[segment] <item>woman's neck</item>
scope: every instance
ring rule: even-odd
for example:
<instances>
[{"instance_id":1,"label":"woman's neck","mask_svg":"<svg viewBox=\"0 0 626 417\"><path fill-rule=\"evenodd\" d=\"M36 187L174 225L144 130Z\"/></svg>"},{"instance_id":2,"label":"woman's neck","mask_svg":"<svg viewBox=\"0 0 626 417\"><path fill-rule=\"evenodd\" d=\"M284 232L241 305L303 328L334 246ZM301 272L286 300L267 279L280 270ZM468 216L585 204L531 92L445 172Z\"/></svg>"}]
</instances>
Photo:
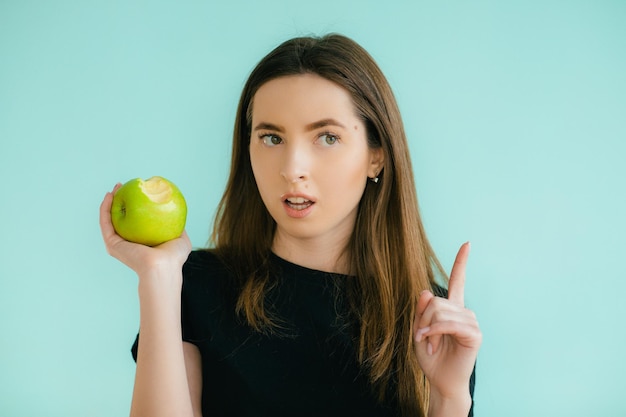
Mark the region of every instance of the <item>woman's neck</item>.
<instances>
[{"instance_id":1,"label":"woman's neck","mask_svg":"<svg viewBox=\"0 0 626 417\"><path fill-rule=\"evenodd\" d=\"M349 270L348 258L346 255L346 243L338 242L327 242L322 239L301 239L283 235L277 233L274 237L272 247L272 251L278 256L292 263L308 268L321 271L349 275Z\"/></svg>"}]
</instances>

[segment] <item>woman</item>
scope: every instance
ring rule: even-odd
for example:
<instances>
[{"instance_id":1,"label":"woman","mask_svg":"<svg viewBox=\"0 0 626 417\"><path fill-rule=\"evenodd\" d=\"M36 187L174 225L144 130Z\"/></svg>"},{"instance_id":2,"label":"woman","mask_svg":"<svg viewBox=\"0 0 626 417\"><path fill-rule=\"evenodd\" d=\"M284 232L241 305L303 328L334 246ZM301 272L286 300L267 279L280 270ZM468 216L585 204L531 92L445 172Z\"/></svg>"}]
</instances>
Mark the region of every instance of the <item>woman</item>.
<instances>
[{"instance_id":1,"label":"woman","mask_svg":"<svg viewBox=\"0 0 626 417\"><path fill-rule=\"evenodd\" d=\"M419 214L408 148L399 111L386 79L368 53L351 40L338 34L317 38L295 38L280 45L257 65L243 89L236 117L230 177L215 220L212 249L192 251L187 235L153 248L125 242L112 229L109 212L113 193L107 193L101 206L101 228L108 252L132 268L139 275L140 333L135 348L137 371L131 411L132 416L189 415L281 415L464 416L472 414L473 368L482 337L474 314L463 305L465 267L470 244L462 245L450 276L448 293L434 282L437 274L445 275L427 240Z\"/></svg>"}]
</instances>

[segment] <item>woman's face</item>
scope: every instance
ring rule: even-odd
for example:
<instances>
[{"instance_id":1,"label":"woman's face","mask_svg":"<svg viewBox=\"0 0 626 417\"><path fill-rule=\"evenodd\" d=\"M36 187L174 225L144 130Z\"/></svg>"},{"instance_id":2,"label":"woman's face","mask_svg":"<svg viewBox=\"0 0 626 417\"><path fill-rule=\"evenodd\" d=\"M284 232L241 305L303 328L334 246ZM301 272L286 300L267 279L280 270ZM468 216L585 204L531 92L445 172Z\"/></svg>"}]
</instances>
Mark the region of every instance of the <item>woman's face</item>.
<instances>
[{"instance_id":1,"label":"woman's face","mask_svg":"<svg viewBox=\"0 0 626 417\"><path fill-rule=\"evenodd\" d=\"M323 247L327 251L342 251L354 227L358 205L369 177L376 176L382 164L382 150L368 148L366 130L362 120L357 115L349 93L337 84L313 74L280 77L263 84L256 93L253 101L250 152L252 168L260 194L270 214L277 223L274 247L295 248L303 244Z\"/></svg>"}]
</instances>

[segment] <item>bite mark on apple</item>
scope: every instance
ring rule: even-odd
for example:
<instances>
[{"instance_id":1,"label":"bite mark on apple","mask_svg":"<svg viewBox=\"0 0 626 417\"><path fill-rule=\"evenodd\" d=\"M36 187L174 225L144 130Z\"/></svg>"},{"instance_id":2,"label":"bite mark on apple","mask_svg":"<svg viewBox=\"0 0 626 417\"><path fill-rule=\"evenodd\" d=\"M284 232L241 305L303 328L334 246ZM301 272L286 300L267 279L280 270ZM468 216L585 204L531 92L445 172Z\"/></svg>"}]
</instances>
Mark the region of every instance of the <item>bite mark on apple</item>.
<instances>
[{"instance_id":1,"label":"bite mark on apple","mask_svg":"<svg viewBox=\"0 0 626 417\"><path fill-rule=\"evenodd\" d=\"M164 203L168 202L171 198L173 190L171 186L161 177L156 176L150 178L147 180L140 183L141 190L150 200L156 203Z\"/></svg>"}]
</instances>

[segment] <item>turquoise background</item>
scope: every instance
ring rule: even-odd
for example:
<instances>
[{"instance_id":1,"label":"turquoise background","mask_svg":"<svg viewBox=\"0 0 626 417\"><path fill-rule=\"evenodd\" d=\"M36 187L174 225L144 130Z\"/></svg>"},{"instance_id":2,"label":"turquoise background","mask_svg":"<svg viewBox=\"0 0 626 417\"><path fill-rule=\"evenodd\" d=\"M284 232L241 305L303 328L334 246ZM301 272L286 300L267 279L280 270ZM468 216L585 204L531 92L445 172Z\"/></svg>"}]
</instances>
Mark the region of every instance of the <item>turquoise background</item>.
<instances>
[{"instance_id":1,"label":"turquoise background","mask_svg":"<svg viewBox=\"0 0 626 417\"><path fill-rule=\"evenodd\" d=\"M476 411L479 416L625 416L626 277L624 271L626 144L626 1L289 1L106 1L0 1L0 416L127 416L135 371L129 349L139 325L135 275L105 253L98 226L98 205L116 182L159 174L173 180L185 193L189 206L188 231L195 247L204 246L227 175L232 126L239 93L249 72L261 57L283 40L296 35L340 32L352 37L370 51L385 72L397 96L409 136L421 207L429 235L444 265L449 268L462 241L472 241L466 300L477 313L485 338L479 357Z\"/></svg>"}]
</instances>

